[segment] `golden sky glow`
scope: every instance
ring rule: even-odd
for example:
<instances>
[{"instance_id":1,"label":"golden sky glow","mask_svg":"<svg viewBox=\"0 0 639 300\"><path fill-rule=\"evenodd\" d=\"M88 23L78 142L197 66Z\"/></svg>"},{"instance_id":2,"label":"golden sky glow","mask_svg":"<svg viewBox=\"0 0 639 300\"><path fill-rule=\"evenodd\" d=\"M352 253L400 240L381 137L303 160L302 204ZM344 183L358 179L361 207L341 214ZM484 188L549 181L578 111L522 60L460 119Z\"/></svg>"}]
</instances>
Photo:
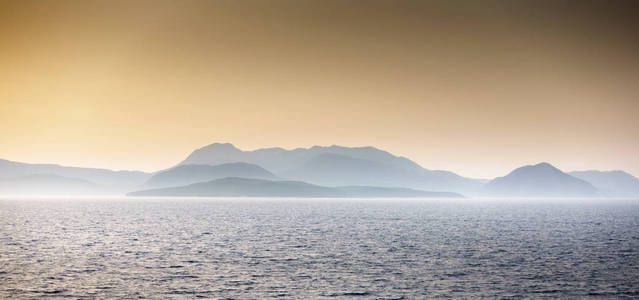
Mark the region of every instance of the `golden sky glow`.
<instances>
[{"instance_id":1,"label":"golden sky glow","mask_svg":"<svg viewBox=\"0 0 639 300\"><path fill-rule=\"evenodd\" d=\"M639 176L639 35L634 6L602 0L598 5L581 1L303 1L0 1L0 158L28 162L42 162L121 169L155 170L168 167L184 159L193 149L215 142L230 142L245 150L275 146L290 148L337 144L347 146L371 145L410 158L430 169L446 169L471 177L497 177L520 165L547 161L567 171L578 169L622 169Z\"/></svg>"}]
</instances>

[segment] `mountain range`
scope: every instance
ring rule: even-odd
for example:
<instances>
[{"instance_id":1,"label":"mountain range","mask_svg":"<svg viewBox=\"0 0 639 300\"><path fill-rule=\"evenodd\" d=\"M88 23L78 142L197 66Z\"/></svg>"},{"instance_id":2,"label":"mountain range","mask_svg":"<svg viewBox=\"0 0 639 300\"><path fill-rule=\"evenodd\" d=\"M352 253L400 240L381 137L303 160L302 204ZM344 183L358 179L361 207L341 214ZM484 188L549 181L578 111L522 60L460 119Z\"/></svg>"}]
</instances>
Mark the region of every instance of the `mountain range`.
<instances>
[{"instance_id":1,"label":"mountain range","mask_svg":"<svg viewBox=\"0 0 639 300\"><path fill-rule=\"evenodd\" d=\"M525 166L514 170L507 175L490 180L467 178L449 171L427 169L408 159L373 147L316 146L289 150L278 148L268 148L249 151L243 151L228 143L215 143L196 150L175 166L153 173L59 166L52 164L31 164L0 160L0 195L103 195L118 194L143 195L255 196L280 196L313 197L330 195L334 197L454 197L459 195L490 197L639 197L639 179L622 171L577 171L566 173L547 163Z\"/></svg>"},{"instance_id":2,"label":"mountain range","mask_svg":"<svg viewBox=\"0 0 639 300\"><path fill-rule=\"evenodd\" d=\"M258 165L272 172L283 179L298 180L320 185L334 186L347 185L368 185L388 187L404 187L436 191L453 191L465 193L478 189L482 185L482 181L463 177L449 171L429 170L404 157L396 156L373 147L356 147L352 148L333 145L328 147L315 146L310 148L299 148L291 150L287 150L280 148L269 148L250 151L243 151L228 143L215 143L196 150L187 157L180 165L193 164L215 165L233 162L244 162Z\"/></svg>"}]
</instances>

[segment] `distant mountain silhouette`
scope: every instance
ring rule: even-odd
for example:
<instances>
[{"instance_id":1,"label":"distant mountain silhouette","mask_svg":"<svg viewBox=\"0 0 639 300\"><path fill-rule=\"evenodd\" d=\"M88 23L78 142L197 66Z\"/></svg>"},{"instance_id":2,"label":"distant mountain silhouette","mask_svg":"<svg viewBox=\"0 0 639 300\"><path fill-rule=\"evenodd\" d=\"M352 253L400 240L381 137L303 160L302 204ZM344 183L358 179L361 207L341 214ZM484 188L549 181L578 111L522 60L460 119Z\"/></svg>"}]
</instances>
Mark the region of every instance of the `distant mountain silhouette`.
<instances>
[{"instance_id":1,"label":"distant mountain silhouette","mask_svg":"<svg viewBox=\"0 0 639 300\"><path fill-rule=\"evenodd\" d=\"M426 191L404 188L383 187L363 186L344 186L335 188L346 193L349 197L370 198L381 197L398 198L419 197L430 198L434 197L441 198L463 198L464 196L460 194L451 192L440 192Z\"/></svg>"},{"instance_id":2,"label":"distant mountain silhouette","mask_svg":"<svg viewBox=\"0 0 639 300\"><path fill-rule=\"evenodd\" d=\"M479 183L459 176L453 173L444 171L432 171L421 168L402 169L391 165L372 160L357 158L339 154L329 153L323 153L315 156L296 168L282 173L281 177L305 181L312 183L331 186L352 185L397 186L435 190L462 190L466 191L470 188L479 185Z\"/></svg>"},{"instance_id":3,"label":"distant mountain silhouette","mask_svg":"<svg viewBox=\"0 0 639 300\"><path fill-rule=\"evenodd\" d=\"M320 153L293 169L282 173L281 176L287 178L292 178L319 184L329 185L358 184L384 185L403 178L397 178L398 175L403 177L406 171L395 168L390 165L370 160L357 158L333 153Z\"/></svg>"},{"instance_id":4,"label":"distant mountain silhouette","mask_svg":"<svg viewBox=\"0 0 639 300\"><path fill-rule=\"evenodd\" d=\"M570 172L569 174L577 178L587 181L601 191L604 195L611 196L639 196L639 179L625 172L617 170L615 171L602 171L590 170L588 171L578 171Z\"/></svg>"},{"instance_id":5,"label":"distant mountain silhouette","mask_svg":"<svg viewBox=\"0 0 639 300\"><path fill-rule=\"evenodd\" d=\"M280 148L267 148L250 151L243 151L228 143L215 143L196 150L185 159L181 164L202 164L215 165L232 162L244 162L256 164L261 166L276 174L285 171L295 168L318 154L329 153L338 154L385 163L403 169L420 169L421 167L413 162L405 158L395 156L385 151L379 150L373 147L343 147L334 145L329 147L314 146L310 148L299 148L292 150L287 150Z\"/></svg>"},{"instance_id":6,"label":"distant mountain silhouette","mask_svg":"<svg viewBox=\"0 0 639 300\"><path fill-rule=\"evenodd\" d=\"M476 189L482 185L481 181L462 177L449 171L434 171L425 169L407 158L395 156L387 152L371 147L358 147L352 148L339 146L302 148L287 150L280 148L270 148L251 151L243 151L230 144L222 144L216 143L196 150L180 164L204 164L213 165L231 162L245 162L259 165L283 178L306 181L310 183L334 186L341 185L368 185L397 186L438 191L449 191L466 192Z\"/></svg>"},{"instance_id":7,"label":"distant mountain silhouette","mask_svg":"<svg viewBox=\"0 0 639 300\"><path fill-rule=\"evenodd\" d=\"M218 179L207 182L193 184L185 186L140 191L129 193L130 196L182 196L205 197L463 197L457 193L436 192L430 192L401 188L390 188L355 186L343 187L327 187L310 184L298 181L276 181L257 179L252 179L231 177L229 178Z\"/></svg>"},{"instance_id":8,"label":"distant mountain silhouette","mask_svg":"<svg viewBox=\"0 0 639 300\"><path fill-rule=\"evenodd\" d=\"M11 178L39 174L51 174L63 177L82 179L99 185L105 188L123 191L143 184L152 174L136 171L115 171L104 169L73 167L68 167L52 164L32 164L9 161L0 159L0 178Z\"/></svg>"},{"instance_id":9,"label":"distant mountain silhouette","mask_svg":"<svg viewBox=\"0 0 639 300\"><path fill-rule=\"evenodd\" d=\"M277 179L275 175L261 167L253 164L239 162L237 163L227 163L213 166L209 165L182 165L163 171L155 173L144 185L144 187L155 188L161 187L180 186L217 179L229 177L236 177L262 179Z\"/></svg>"},{"instance_id":10,"label":"distant mountain silhouette","mask_svg":"<svg viewBox=\"0 0 639 300\"><path fill-rule=\"evenodd\" d=\"M16 162L0 159L0 195L20 194L25 195L95 195L122 194L134 190L153 190L138 193L173 193L174 190L161 188L175 187L180 192L221 196L225 193L229 195L258 195L263 196L286 195L297 195L301 197L341 197L345 195L356 197L401 197L415 195L427 197L435 192L442 192L440 196L450 192L474 196L556 197L605 196L639 196L639 179L622 171L580 171L565 173L547 163L518 168L507 175L489 181L462 177L452 172L426 169L410 160L373 147L316 146L289 150L278 148L268 148L251 151L243 151L230 144L215 143L196 150L177 166L151 174L137 171L115 171L103 169L61 166L53 164L33 164ZM217 182L222 179L231 177L236 179ZM263 181L240 181L256 178ZM193 190L192 184L203 191ZM205 183L222 189L213 189Z\"/></svg>"},{"instance_id":11,"label":"distant mountain silhouette","mask_svg":"<svg viewBox=\"0 0 639 300\"><path fill-rule=\"evenodd\" d=\"M590 183L567 174L547 163L540 163L540 164L521 167L515 170L503 177L499 177L494 179L485 185L484 191L485 195L496 196L535 197L565 197L596 196L598 193L597 189Z\"/></svg>"},{"instance_id":12,"label":"distant mountain silhouette","mask_svg":"<svg viewBox=\"0 0 639 300\"><path fill-rule=\"evenodd\" d=\"M108 195L114 193L101 186L83 179L70 178L52 174L33 174L14 178L0 179L0 194L5 195L27 195L31 196L38 195Z\"/></svg>"}]
</instances>

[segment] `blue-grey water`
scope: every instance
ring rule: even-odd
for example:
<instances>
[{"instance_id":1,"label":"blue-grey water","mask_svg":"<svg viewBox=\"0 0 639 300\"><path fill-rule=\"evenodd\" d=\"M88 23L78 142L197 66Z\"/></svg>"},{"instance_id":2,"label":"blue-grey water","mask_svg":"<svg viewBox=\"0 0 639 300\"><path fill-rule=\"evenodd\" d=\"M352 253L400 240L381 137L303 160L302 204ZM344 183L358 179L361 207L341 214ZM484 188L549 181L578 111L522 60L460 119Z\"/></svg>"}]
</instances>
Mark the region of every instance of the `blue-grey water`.
<instances>
[{"instance_id":1,"label":"blue-grey water","mask_svg":"<svg viewBox=\"0 0 639 300\"><path fill-rule=\"evenodd\" d=\"M290 298L329 298L412 299L441 297L458 298L481 297L496 298L639 298L639 200L457 200L269 199L150 199L123 198L115 199L0 199L0 295L1 299L52 297L88 298L233 298L237 299Z\"/></svg>"}]
</instances>

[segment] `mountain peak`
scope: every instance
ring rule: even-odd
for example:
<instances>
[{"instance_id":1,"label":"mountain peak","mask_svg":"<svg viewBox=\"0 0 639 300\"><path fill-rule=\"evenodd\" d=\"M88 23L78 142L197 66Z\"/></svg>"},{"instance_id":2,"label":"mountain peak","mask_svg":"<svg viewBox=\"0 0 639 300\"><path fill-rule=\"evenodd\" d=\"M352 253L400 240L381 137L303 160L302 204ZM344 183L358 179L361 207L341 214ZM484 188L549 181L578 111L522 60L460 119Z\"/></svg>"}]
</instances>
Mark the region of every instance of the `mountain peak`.
<instances>
[{"instance_id":1,"label":"mountain peak","mask_svg":"<svg viewBox=\"0 0 639 300\"><path fill-rule=\"evenodd\" d=\"M228 143L215 143L208 145L197 150L206 150L225 151L234 151L232 152L239 151L237 152L242 151L233 145L234 144Z\"/></svg>"},{"instance_id":2,"label":"mountain peak","mask_svg":"<svg viewBox=\"0 0 639 300\"><path fill-rule=\"evenodd\" d=\"M516 169L509 173L508 176L513 175L521 175L528 174L536 176L541 176L545 174L550 175L558 175L565 174L561 170L546 162L542 162L534 165L527 165Z\"/></svg>"},{"instance_id":3,"label":"mountain peak","mask_svg":"<svg viewBox=\"0 0 639 300\"><path fill-rule=\"evenodd\" d=\"M545 162L540 162L542 163L539 163L535 165L532 166L535 167L540 167L547 168L558 169L549 163Z\"/></svg>"}]
</instances>

